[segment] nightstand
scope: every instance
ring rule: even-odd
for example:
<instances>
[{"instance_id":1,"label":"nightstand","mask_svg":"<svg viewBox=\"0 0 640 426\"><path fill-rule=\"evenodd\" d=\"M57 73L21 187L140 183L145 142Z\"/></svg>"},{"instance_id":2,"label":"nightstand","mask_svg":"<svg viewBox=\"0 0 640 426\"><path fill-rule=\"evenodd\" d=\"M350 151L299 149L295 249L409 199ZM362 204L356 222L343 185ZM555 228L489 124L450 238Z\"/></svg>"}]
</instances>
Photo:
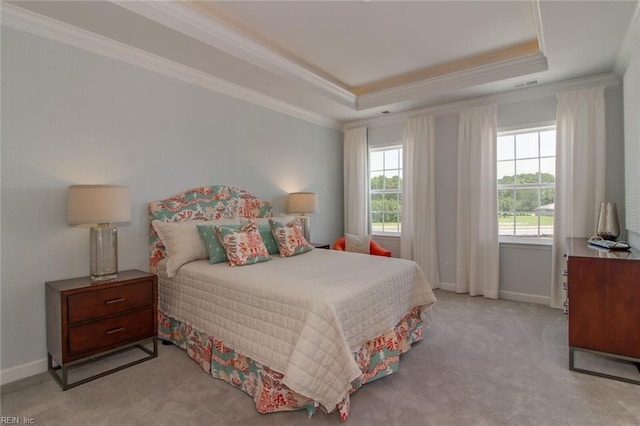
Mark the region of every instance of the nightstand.
<instances>
[{"instance_id":1,"label":"nightstand","mask_svg":"<svg viewBox=\"0 0 640 426\"><path fill-rule=\"evenodd\" d=\"M111 281L96 283L91 281L90 277L84 277L50 282L46 282L46 298L48 369L63 391L153 358L157 357L157 275L135 270L118 272L118 277ZM145 357L71 383L68 382L68 370L98 359L137 348L144 352ZM144 345L152 342L152 350Z\"/></svg>"},{"instance_id":2,"label":"nightstand","mask_svg":"<svg viewBox=\"0 0 640 426\"><path fill-rule=\"evenodd\" d=\"M314 248L323 249L330 249L330 244L318 243L311 243L311 244Z\"/></svg>"}]
</instances>

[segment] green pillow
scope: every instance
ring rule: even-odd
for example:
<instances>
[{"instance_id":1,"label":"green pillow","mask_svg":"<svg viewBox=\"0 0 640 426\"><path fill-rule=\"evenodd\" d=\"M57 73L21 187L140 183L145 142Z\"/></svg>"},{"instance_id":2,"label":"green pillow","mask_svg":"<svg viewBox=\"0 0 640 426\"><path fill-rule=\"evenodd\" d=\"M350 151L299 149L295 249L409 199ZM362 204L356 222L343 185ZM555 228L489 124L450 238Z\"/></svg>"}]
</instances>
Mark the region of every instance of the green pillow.
<instances>
[{"instance_id":1,"label":"green pillow","mask_svg":"<svg viewBox=\"0 0 640 426\"><path fill-rule=\"evenodd\" d=\"M269 254L271 255L275 254L279 254L278 244L275 239L273 235L271 230L271 226L267 223L263 224L258 224L259 232L261 236Z\"/></svg>"},{"instance_id":2,"label":"green pillow","mask_svg":"<svg viewBox=\"0 0 640 426\"><path fill-rule=\"evenodd\" d=\"M200 237L204 244L207 250L210 264L222 263L223 262L228 262L228 258L225 249L216 236L213 225L197 225L197 227ZM239 229L241 225L224 225L227 227Z\"/></svg>"}]
</instances>

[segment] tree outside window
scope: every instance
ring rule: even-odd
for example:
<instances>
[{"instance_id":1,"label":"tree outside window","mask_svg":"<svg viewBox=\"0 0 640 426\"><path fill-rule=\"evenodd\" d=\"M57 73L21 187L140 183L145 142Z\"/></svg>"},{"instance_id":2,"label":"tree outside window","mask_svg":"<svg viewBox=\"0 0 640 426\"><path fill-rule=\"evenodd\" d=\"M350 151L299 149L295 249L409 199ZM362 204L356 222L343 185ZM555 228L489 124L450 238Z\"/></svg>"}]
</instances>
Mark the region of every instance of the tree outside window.
<instances>
[{"instance_id":1,"label":"tree outside window","mask_svg":"<svg viewBox=\"0 0 640 426\"><path fill-rule=\"evenodd\" d=\"M370 177L370 217L372 233L400 233L401 229L402 183L402 149L400 145L391 147L370 149L369 167Z\"/></svg>"},{"instance_id":2,"label":"tree outside window","mask_svg":"<svg viewBox=\"0 0 640 426\"><path fill-rule=\"evenodd\" d=\"M499 235L522 238L548 239L553 237L555 180L555 158L556 136L555 126L498 133L497 142L497 175Z\"/></svg>"}]
</instances>

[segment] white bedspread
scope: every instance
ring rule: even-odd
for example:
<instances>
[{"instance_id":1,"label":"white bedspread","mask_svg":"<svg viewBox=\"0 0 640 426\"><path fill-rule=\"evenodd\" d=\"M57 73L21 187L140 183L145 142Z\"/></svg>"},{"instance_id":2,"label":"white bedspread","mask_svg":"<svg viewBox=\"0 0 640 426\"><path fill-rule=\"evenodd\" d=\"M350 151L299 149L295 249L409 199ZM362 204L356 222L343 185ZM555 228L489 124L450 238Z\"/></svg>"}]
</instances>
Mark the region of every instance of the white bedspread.
<instances>
[{"instance_id":1,"label":"white bedspread","mask_svg":"<svg viewBox=\"0 0 640 426\"><path fill-rule=\"evenodd\" d=\"M159 290L160 308L163 312L221 339L236 351L285 375L283 382L293 390L320 402L330 410L345 397L351 382L362 374L352 354L369 340L391 329L413 306L420 306L424 321L428 321L427 311L436 299L421 269L412 261L317 249L305 254L288 258L273 257L272 261L248 266L230 267L226 264L211 265L205 260L192 262L180 268L175 278L169 279L159 270Z\"/></svg>"}]
</instances>

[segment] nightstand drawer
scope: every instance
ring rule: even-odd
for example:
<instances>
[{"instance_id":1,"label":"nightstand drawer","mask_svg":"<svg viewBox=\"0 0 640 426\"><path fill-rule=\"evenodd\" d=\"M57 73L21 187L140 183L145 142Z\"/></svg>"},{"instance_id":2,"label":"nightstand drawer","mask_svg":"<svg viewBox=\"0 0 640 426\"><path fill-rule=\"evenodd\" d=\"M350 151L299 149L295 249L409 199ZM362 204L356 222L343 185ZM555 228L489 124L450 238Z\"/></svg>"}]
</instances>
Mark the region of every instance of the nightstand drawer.
<instances>
[{"instance_id":1,"label":"nightstand drawer","mask_svg":"<svg viewBox=\"0 0 640 426\"><path fill-rule=\"evenodd\" d=\"M142 310L74 327L70 327L69 332L69 356L72 357L79 355L85 356L92 353L102 351L148 337L155 336L153 308Z\"/></svg>"},{"instance_id":2,"label":"nightstand drawer","mask_svg":"<svg viewBox=\"0 0 640 426\"><path fill-rule=\"evenodd\" d=\"M153 280L133 284L124 286L113 287L100 290L69 295L68 298L68 320L69 324L77 323L82 321L119 313L142 307L153 305Z\"/></svg>"}]
</instances>

